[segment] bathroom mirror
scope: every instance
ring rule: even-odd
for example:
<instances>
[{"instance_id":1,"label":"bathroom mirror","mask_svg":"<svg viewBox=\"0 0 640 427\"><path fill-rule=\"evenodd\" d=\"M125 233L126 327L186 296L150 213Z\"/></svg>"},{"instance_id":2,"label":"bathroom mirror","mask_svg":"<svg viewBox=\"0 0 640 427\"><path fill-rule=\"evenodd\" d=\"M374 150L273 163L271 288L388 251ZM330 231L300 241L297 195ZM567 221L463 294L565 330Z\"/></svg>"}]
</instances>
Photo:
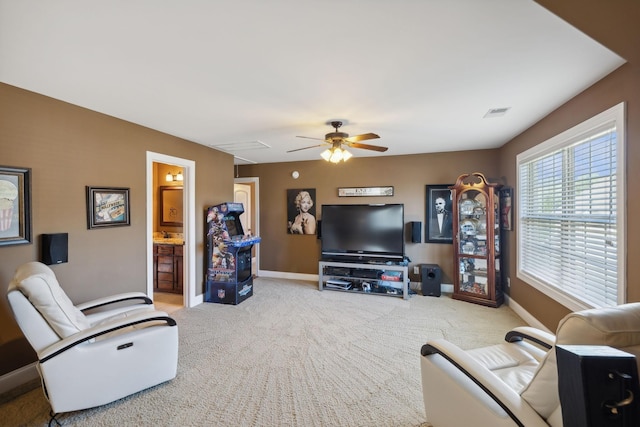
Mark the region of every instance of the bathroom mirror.
<instances>
[{"instance_id":1,"label":"bathroom mirror","mask_svg":"<svg viewBox=\"0 0 640 427\"><path fill-rule=\"evenodd\" d=\"M160 189L160 226L183 226L183 187L173 186L162 186Z\"/></svg>"}]
</instances>

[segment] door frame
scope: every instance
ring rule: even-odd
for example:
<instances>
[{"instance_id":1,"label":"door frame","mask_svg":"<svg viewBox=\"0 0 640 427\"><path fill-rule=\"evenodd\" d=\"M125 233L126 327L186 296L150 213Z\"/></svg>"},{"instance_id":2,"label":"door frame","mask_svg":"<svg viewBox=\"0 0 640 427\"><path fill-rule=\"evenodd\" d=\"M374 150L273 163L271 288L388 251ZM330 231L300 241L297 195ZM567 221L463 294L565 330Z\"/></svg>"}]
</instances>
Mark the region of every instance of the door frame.
<instances>
[{"instance_id":1,"label":"door frame","mask_svg":"<svg viewBox=\"0 0 640 427\"><path fill-rule=\"evenodd\" d=\"M241 184L250 184L252 188L252 194L254 202L254 209L255 215L253 218L253 226L252 233L255 237L260 235L260 219L259 181L259 177L244 177L242 178L234 178L234 183ZM260 274L260 244L256 244L258 245L254 245L256 252L256 271L255 273L258 277Z\"/></svg>"},{"instance_id":2,"label":"door frame","mask_svg":"<svg viewBox=\"0 0 640 427\"><path fill-rule=\"evenodd\" d=\"M184 307L191 307L203 303L203 295L196 295L196 241L195 236L196 220L195 197L195 161L153 152L147 150L146 155L146 197L147 213L146 217L147 259L147 295L153 299L153 247L154 183L153 178L154 172L153 163L162 163L182 167L184 171L183 212L184 248L184 268L183 303Z\"/></svg>"}]
</instances>

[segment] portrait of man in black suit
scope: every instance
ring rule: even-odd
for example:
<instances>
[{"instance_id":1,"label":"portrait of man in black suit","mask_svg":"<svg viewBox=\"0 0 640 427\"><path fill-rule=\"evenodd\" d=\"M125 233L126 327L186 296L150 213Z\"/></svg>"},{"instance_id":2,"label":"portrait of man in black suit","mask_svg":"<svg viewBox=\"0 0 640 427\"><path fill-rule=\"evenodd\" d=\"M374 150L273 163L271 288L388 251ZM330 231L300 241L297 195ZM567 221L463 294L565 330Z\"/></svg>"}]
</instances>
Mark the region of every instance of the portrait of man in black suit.
<instances>
[{"instance_id":1,"label":"portrait of man in black suit","mask_svg":"<svg viewBox=\"0 0 640 427\"><path fill-rule=\"evenodd\" d=\"M451 243L453 235L453 224L452 209L451 190L448 189L448 185L440 185L436 186L427 186L427 207L428 219L427 217L428 226L426 232L426 241L433 243Z\"/></svg>"}]
</instances>

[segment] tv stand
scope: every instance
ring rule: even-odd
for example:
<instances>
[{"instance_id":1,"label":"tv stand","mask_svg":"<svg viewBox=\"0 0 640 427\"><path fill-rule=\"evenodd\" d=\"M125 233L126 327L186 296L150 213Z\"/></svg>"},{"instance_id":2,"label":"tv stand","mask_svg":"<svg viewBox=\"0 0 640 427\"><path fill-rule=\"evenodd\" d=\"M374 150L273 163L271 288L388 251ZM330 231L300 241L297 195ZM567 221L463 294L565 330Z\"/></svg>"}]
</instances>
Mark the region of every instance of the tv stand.
<instances>
[{"instance_id":1,"label":"tv stand","mask_svg":"<svg viewBox=\"0 0 640 427\"><path fill-rule=\"evenodd\" d=\"M360 263L329 261L319 261L319 290L335 290L345 292L350 292L401 297L405 299L409 299L409 288L408 269L406 265L380 263Z\"/></svg>"}]
</instances>

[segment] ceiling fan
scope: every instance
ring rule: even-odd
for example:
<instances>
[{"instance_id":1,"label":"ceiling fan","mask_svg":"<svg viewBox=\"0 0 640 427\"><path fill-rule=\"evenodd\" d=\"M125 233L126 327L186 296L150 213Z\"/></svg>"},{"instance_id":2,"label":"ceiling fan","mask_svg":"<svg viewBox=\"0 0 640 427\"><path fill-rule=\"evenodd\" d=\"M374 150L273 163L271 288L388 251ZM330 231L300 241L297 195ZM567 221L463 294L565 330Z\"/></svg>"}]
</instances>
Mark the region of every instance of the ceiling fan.
<instances>
[{"instance_id":1,"label":"ceiling fan","mask_svg":"<svg viewBox=\"0 0 640 427\"><path fill-rule=\"evenodd\" d=\"M360 143L362 141L381 138L377 134L373 133L362 134L349 137L347 133L337 131L344 123L336 120L329 123L336 130L326 134L324 139L302 136L296 136L300 138L313 139L323 141L322 144L286 151L288 153L322 146L326 144L332 145L320 155L326 160L336 163L340 161L345 161L352 156L343 146L355 148L371 150L381 152L385 152L389 148L385 147Z\"/></svg>"}]
</instances>

